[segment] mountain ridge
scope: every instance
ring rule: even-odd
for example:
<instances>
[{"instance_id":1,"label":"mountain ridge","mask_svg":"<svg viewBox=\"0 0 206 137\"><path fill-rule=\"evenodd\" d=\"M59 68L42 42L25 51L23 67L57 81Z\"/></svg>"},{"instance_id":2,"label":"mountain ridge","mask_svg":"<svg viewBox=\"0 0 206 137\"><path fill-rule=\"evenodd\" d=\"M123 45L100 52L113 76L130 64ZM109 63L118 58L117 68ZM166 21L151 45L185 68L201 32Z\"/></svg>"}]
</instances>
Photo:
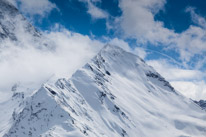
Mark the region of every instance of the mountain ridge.
<instances>
[{"instance_id":1,"label":"mountain ridge","mask_svg":"<svg viewBox=\"0 0 206 137\"><path fill-rule=\"evenodd\" d=\"M52 136L137 136L149 136L153 135L160 136L164 135L171 136L188 136L186 135L205 136L206 130L203 125L205 124L206 117L202 111L191 101L178 94L175 90L168 86L168 82L161 77L153 68L148 66L142 59L115 46L109 46L107 45L89 62L83 67L75 72L70 79L60 79L54 83L44 84L31 98L24 109L18 114L14 123L5 137L10 136ZM179 119L178 117L186 116L187 118L186 122L183 118ZM185 113L185 110L190 111L190 114ZM160 112L162 108L166 112ZM175 112L176 116L170 113ZM195 121L199 121L196 123L192 123ZM193 128L193 132L189 131Z\"/></svg>"},{"instance_id":2,"label":"mountain ridge","mask_svg":"<svg viewBox=\"0 0 206 137\"><path fill-rule=\"evenodd\" d=\"M146 137L157 136L180 137L186 136L205 137L206 131L206 118L205 111L201 110L200 107L191 100L183 96L171 86L169 82L165 79L150 66L147 65L144 60L133 54L125 51L119 47L110 45L106 45L99 53L81 68L76 71L70 78L61 78L56 81L50 80L42 85L39 89L33 91L31 95L29 89L20 84L15 84L11 89L11 96L5 101L0 102L0 136L7 137L35 137L41 136L43 137L86 136L97 137L95 136L108 137L113 136L118 137L135 136ZM0 41L1 47L8 40L15 44L11 46L30 46L29 43L32 42L36 44L34 48L41 49L49 49L55 47L45 39L43 35L34 28L19 12L15 7L3 0L0 3Z\"/></svg>"}]
</instances>

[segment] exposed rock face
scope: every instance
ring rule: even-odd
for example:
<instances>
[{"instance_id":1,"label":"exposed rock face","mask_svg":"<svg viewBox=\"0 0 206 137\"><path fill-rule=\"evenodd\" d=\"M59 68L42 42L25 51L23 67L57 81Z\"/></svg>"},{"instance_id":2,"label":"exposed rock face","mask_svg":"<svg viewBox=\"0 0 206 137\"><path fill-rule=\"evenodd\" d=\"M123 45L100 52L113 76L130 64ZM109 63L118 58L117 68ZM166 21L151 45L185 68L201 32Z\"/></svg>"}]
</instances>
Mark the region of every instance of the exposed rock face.
<instances>
[{"instance_id":1,"label":"exposed rock face","mask_svg":"<svg viewBox=\"0 0 206 137\"><path fill-rule=\"evenodd\" d=\"M199 101L194 101L195 103L199 105L202 109L206 110L206 100L201 100Z\"/></svg>"}]
</instances>

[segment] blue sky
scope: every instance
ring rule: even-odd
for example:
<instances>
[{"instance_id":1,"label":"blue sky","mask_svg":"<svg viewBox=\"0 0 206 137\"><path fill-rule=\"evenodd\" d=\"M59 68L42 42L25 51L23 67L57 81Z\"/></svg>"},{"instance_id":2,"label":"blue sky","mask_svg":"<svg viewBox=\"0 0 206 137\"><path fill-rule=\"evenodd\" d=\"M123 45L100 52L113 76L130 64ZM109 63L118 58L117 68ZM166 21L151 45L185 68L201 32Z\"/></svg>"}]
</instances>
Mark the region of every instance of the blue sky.
<instances>
[{"instance_id":1,"label":"blue sky","mask_svg":"<svg viewBox=\"0 0 206 137\"><path fill-rule=\"evenodd\" d=\"M206 32L206 0L28 0L9 0L15 3L20 10L28 19L33 25L43 32L53 32L56 25L67 30L84 36L88 36L91 40L96 40L105 44L107 43L116 44L121 47L125 48L145 59L146 61L171 82L174 87L189 97L194 98L201 98L196 96L201 96L206 99L206 90L203 89L206 87L205 77L206 77ZM190 93L186 91L190 89Z\"/></svg>"},{"instance_id":2,"label":"blue sky","mask_svg":"<svg viewBox=\"0 0 206 137\"><path fill-rule=\"evenodd\" d=\"M180 0L182 1L176 0L168 0L165 6L165 11L161 11L156 15L156 19L159 20L163 21L165 25L165 27L170 28L168 29L173 29L177 32L181 32L187 29L191 24L196 25L192 22L190 14L186 12L185 11L187 7L194 7L196 8L196 12L202 16L206 16L206 11L205 4L206 6L206 1L202 0Z\"/></svg>"},{"instance_id":3,"label":"blue sky","mask_svg":"<svg viewBox=\"0 0 206 137\"><path fill-rule=\"evenodd\" d=\"M49 0L56 5L58 9L54 9L45 17L40 19L40 21L34 22L35 26L42 30L48 30L56 23L60 24L72 31L77 32L84 35L95 36L96 39L101 39L105 36L112 38L117 37L121 39L122 35L114 30L111 29L109 30L106 25L106 21L111 22L116 18L120 17L122 15L122 11L119 5L119 0L110 0L112 1L105 0L94 2L93 3L96 7L103 10L109 14L109 18L93 18L88 12L88 7L87 2L75 0L60 0L62 1L54 0ZM182 1L174 0L169 0L165 2L164 8L160 9L158 13L154 15L154 21L160 21L164 23L164 27L174 31L174 32L179 33L183 32L189 28L192 25L196 26L196 24L192 21L190 12L187 12L186 9L190 7L194 8L195 13L203 17L206 17L206 9L204 5L206 5L206 1L202 0L180 0ZM173 50L168 51L164 50L160 42L158 47L154 46L154 43L150 43L144 44L140 43L134 38L128 37L124 40L128 42L131 47L142 46L150 50L154 50L168 55L175 59L180 62L179 55ZM193 68L194 64L191 62L189 62L187 68ZM159 55L155 54L148 58L158 57ZM192 60L196 61L197 57ZM35 16L35 18L39 18L39 16ZM204 67L200 68L204 70Z\"/></svg>"},{"instance_id":4,"label":"blue sky","mask_svg":"<svg viewBox=\"0 0 206 137\"><path fill-rule=\"evenodd\" d=\"M59 10L55 10L55 9L45 18L43 18L41 22L35 22L35 25L41 29L46 30L47 30L55 23L59 23L63 25L67 28L73 30L82 34L85 34L90 35L91 31L95 36L102 36L110 34L107 30L105 23L106 23L105 19L94 20L87 12L87 8L86 4L80 1L76 0L60 0L62 1L54 0L49 0L54 3L55 3ZM196 12L203 17L206 16L206 11L205 4L206 6L206 1L202 0L168 0L166 4L165 5L164 9L155 15L155 20L163 21L166 28L172 29L179 33L187 29L191 24L196 25L192 22L190 14L186 12L185 11L187 7L192 7L196 8ZM118 5L119 4L118 0L112 0L110 1L106 0L102 0L102 2L95 5L102 9L103 9L109 13L110 15L114 17L121 16L122 12Z\"/></svg>"},{"instance_id":5,"label":"blue sky","mask_svg":"<svg viewBox=\"0 0 206 137\"><path fill-rule=\"evenodd\" d=\"M37 26L41 29L46 30L50 28L54 23L59 23L66 27L66 28L79 33L87 35L90 35L91 33L96 36L99 37L106 35L112 35L111 32L108 32L106 26L106 19L93 19L87 12L88 9L86 4L83 2L76 0L62 0L60 1L56 0L52 0L50 1L56 4L56 6L61 10L54 10L49 14L47 18L43 18L41 22L36 22L36 26ZM107 1L102 1L100 5L100 3L95 4L100 8L101 8L105 10L112 16L119 16L121 15L121 11L118 7L118 1L114 0L115 1L109 1L105 0Z\"/></svg>"}]
</instances>

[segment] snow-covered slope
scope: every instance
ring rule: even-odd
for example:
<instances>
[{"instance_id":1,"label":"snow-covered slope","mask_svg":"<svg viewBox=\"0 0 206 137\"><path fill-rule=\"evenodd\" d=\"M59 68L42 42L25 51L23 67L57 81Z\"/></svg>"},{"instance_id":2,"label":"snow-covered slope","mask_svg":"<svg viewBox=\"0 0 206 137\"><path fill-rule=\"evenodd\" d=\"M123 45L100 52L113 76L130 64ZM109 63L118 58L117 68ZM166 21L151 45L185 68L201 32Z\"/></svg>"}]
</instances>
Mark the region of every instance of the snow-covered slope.
<instances>
[{"instance_id":1,"label":"snow-covered slope","mask_svg":"<svg viewBox=\"0 0 206 137\"><path fill-rule=\"evenodd\" d=\"M152 68L146 64L142 59L117 47L108 45L101 50L99 54L95 57L82 68L76 71L71 78L67 79L63 78L55 82L51 80L47 83L43 84L41 88L31 93L34 89L29 89L27 85L16 84L11 88L11 92L0 92L0 136L9 137L26 137L31 136L35 137L42 136L44 137L49 136L57 137L68 136L96 136L100 137L105 136L128 136L132 137L157 136L206 136L206 113L197 104L181 95L162 77ZM29 23L26 20L15 7L5 0L0 0L0 52L3 53L13 47L25 47L32 46L37 49L51 49L55 47Z\"/></svg>"},{"instance_id":2,"label":"snow-covered slope","mask_svg":"<svg viewBox=\"0 0 206 137\"><path fill-rule=\"evenodd\" d=\"M50 136L55 137L72 136L87 136L108 137L115 136L144 137L158 137L162 136L173 137L181 137L185 136L206 137L206 113L197 106L193 101L186 98L181 95L162 77L151 67L146 64L143 60L136 56L123 50L119 47L107 45L89 62L82 68L76 71L69 80L62 78L55 82L50 82L45 84L29 98L23 99L12 114L12 118L7 122L1 122L0 125L7 123L0 131L0 135L4 135L4 137L26 137L31 136L36 137L41 136L45 137Z\"/></svg>"}]
</instances>

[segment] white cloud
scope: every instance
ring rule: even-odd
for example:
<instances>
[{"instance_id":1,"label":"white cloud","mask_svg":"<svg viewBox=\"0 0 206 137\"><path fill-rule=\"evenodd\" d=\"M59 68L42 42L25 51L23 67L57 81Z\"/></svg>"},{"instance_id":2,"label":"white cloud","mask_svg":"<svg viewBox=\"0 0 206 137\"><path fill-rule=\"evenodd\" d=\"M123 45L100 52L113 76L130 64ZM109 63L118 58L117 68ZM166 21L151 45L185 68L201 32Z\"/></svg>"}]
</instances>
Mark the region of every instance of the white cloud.
<instances>
[{"instance_id":1,"label":"white cloud","mask_svg":"<svg viewBox=\"0 0 206 137\"><path fill-rule=\"evenodd\" d=\"M205 100L206 98L206 85L205 81L172 81L171 84L179 91L181 91L181 93L189 98L194 99L192 100L197 100L197 101L202 99Z\"/></svg>"},{"instance_id":2,"label":"white cloud","mask_svg":"<svg viewBox=\"0 0 206 137\"><path fill-rule=\"evenodd\" d=\"M144 48L139 47L135 47L137 48L133 49L133 53L137 55L143 59L146 59L144 58L148 55L147 54Z\"/></svg>"},{"instance_id":3,"label":"white cloud","mask_svg":"<svg viewBox=\"0 0 206 137\"><path fill-rule=\"evenodd\" d=\"M92 3L87 4L89 5L88 8L88 12L92 17L96 19L107 18L108 16L108 14L106 12L92 4Z\"/></svg>"},{"instance_id":4,"label":"white cloud","mask_svg":"<svg viewBox=\"0 0 206 137\"><path fill-rule=\"evenodd\" d=\"M195 8L191 7L188 7L186 10L187 13L188 11L191 15L192 19L192 21L203 28L205 28L206 30L206 18L204 18L199 15L195 13Z\"/></svg>"},{"instance_id":5,"label":"white cloud","mask_svg":"<svg viewBox=\"0 0 206 137\"><path fill-rule=\"evenodd\" d=\"M190 61L191 58L196 54L204 54L202 53L206 51L206 31L200 27L190 26L187 30L183 32L179 35L178 36L175 40L176 43L179 48L180 56L181 54L181 59L186 61Z\"/></svg>"},{"instance_id":6,"label":"white cloud","mask_svg":"<svg viewBox=\"0 0 206 137\"><path fill-rule=\"evenodd\" d=\"M122 11L122 16L118 18L116 26L120 25L119 26L117 31L122 30L124 38L136 38L138 43L147 44L148 42L156 45L161 44L168 48L172 49L176 51L180 54L180 58L185 64L192 60L193 57L198 54L201 54L206 51L206 30L199 26L193 26L191 25L188 29L181 33L176 33L172 30L165 28L163 22L155 20L154 17L160 10L164 10L164 5L166 2L166 0L121 0L119 5ZM201 17L194 13L192 13L196 16L194 20L198 20L198 24L204 26L204 21Z\"/></svg>"},{"instance_id":7,"label":"white cloud","mask_svg":"<svg viewBox=\"0 0 206 137\"><path fill-rule=\"evenodd\" d=\"M131 51L131 48L130 48L128 43L121 39L115 38L110 40L109 39L109 44L118 46L122 48L127 51Z\"/></svg>"},{"instance_id":8,"label":"white cloud","mask_svg":"<svg viewBox=\"0 0 206 137\"><path fill-rule=\"evenodd\" d=\"M107 16L109 16L107 12L97 7L95 4L95 3L99 2L97 3L101 3L101 0L79 0L79 1L87 3L88 11L87 10L88 14L90 14L93 19L105 19L109 17Z\"/></svg>"},{"instance_id":9,"label":"white cloud","mask_svg":"<svg viewBox=\"0 0 206 137\"><path fill-rule=\"evenodd\" d=\"M145 50L146 49L144 49L140 47L136 47L133 49L130 47L128 43L121 39L115 38L113 40L112 38L109 42L109 44L118 46L129 52L130 52L142 58L143 60L145 58L147 54Z\"/></svg>"},{"instance_id":10,"label":"white cloud","mask_svg":"<svg viewBox=\"0 0 206 137\"><path fill-rule=\"evenodd\" d=\"M165 60L151 60L146 62L153 67L158 72L170 82L175 89L187 97L195 100L206 99L206 89L205 91L206 84L204 80L202 79L206 78L206 74L205 73L198 70L194 70L184 69L172 64Z\"/></svg>"},{"instance_id":11,"label":"white cloud","mask_svg":"<svg viewBox=\"0 0 206 137\"><path fill-rule=\"evenodd\" d=\"M159 60L151 60L147 61L147 63L155 68L155 70L156 70L164 77L168 80L171 81L176 81L183 80L187 81L192 80L200 80L204 78L204 76L206 76L204 73L198 70L194 70L186 69L181 68L176 65L173 65L166 60L161 59Z\"/></svg>"},{"instance_id":12,"label":"white cloud","mask_svg":"<svg viewBox=\"0 0 206 137\"><path fill-rule=\"evenodd\" d=\"M119 20L120 26L123 30L126 36L129 37L133 37L138 39L138 41L144 43L148 41L155 43L159 41L163 41L162 42L166 41L168 36L162 35L160 35L164 37L158 37L157 34L165 34L172 33L168 30L163 27L163 23L161 22L156 22L154 19L154 13L156 13L161 9L162 9L165 2L165 0L121 0L120 3L120 9L121 7L123 13Z\"/></svg>"},{"instance_id":13,"label":"white cloud","mask_svg":"<svg viewBox=\"0 0 206 137\"><path fill-rule=\"evenodd\" d=\"M26 15L28 15L32 17L32 16L36 15L40 15L41 17L45 17L47 15L52 11L50 10L57 9L56 5L48 0L8 0L11 2L15 5L17 6L18 4L18 9Z\"/></svg>"},{"instance_id":14,"label":"white cloud","mask_svg":"<svg viewBox=\"0 0 206 137\"><path fill-rule=\"evenodd\" d=\"M95 40L91 40L87 35L80 35L82 34L72 32L63 28L59 29L56 29L50 32L46 32L44 35L49 39L50 39L52 44L56 47L52 49L48 48L47 50L41 50L31 43L24 42L20 44L26 44L22 46L16 44L9 41L5 41L0 45L5 45L5 49L1 49L0 56L0 91L6 91L10 90L12 85L16 83L20 83L24 85L31 85L28 87L33 88L39 86L52 76L54 75L59 78L62 77L69 78L76 70L80 68L94 56L101 48L104 44L100 42ZM26 35L23 33L17 33L20 35Z\"/></svg>"}]
</instances>

